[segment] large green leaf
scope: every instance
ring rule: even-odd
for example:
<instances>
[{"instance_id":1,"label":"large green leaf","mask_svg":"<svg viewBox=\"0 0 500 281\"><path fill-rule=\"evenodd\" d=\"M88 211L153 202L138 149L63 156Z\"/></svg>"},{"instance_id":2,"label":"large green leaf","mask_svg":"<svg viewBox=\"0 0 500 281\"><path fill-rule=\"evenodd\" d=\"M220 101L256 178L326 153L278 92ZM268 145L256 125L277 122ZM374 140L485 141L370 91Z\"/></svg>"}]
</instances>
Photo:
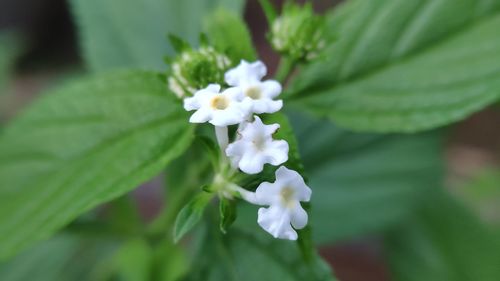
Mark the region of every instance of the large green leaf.
<instances>
[{"instance_id":1,"label":"large green leaf","mask_svg":"<svg viewBox=\"0 0 500 281\"><path fill-rule=\"evenodd\" d=\"M460 120L494 102L500 98L500 38L497 30L500 23L500 0L420 0L416 1L398 0L366 1L352 0L333 15L331 23L333 32L337 33L338 39L328 52L328 60L313 65L300 74L290 92L295 95L295 105L321 116L326 116L341 126L356 130L386 132L411 132L438 127Z\"/></svg>"},{"instance_id":2,"label":"large green leaf","mask_svg":"<svg viewBox=\"0 0 500 281\"><path fill-rule=\"evenodd\" d=\"M192 281L198 280L209 281L223 280L238 281L251 281L255 280L270 281L296 281L300 280L317 281L334 281L330 268L319 256L314 256L310 263L306 263L302 258L297 244L292 241L285 241L272 238L267 233L254 235L231 228L227 236L222 236L218 230L206 234L200 254L187 280Z\"/></svg>"},{"instance_id":3,"label":"large green leaf","mask_svg":"<svg viewBox=\"0 0 500 281\"><path fill-rule=\"evenodd\" d=\"M318 243L329 242L354 236L365 235L370 232L379 231L392 224L399 222L412 212L425 196L427 190L436 186L442 178L441 147L441 133L437 132L415 135L375 135L354 133L340 129L326 121L315 121L301 115L294 115L292 119L299 141L301 154L313 193L311 201L313 235Z\"/></svg>"},{"instance_id":4,"label":"large green leaf","mask_svg":"<svg viewBox=\"0 0 500 281\"><path fill-rule=\"evenodd\" d=\"M467 210L451 199L439 194L432 192L423 208L413 218L389 233L386 239L386 249L394 278L398 281L419 281L423 280L430 281L496 281L500 276L500 249L490 231L483 225Z\"/></svg>"},{"instance_id":5,"label":"large green leaf","mask_svg":"<svg viewBox=\"0 0 500 281\"><path fill-rule=\"evenodd\" d=\"M168 162L182 153L189 144L193 135L187 114L173 94L167 92L164 81L158 74L139 71L127 71L88 79L70 84L44 97L37 102L0 134L0 238L0 257L8 256L40 239L46 238L80 214L102 203L124 194L158 173Z\"/></svg>"},{"instance_id":6,"label":"large green leaf","mask_svg":"<svg viewBox=\"0 0 500 281\"><path fill-rule=\"evenodd\" d=\"M199 35L204 16L210 11L217 7L222 6L235 11L241 11L244 0L145 0L140 1L132 0L71 0L73 12L76 16L80 31L81 46L86 60L91 69L97 71L122 67L136 67L159 70L166 67L163 61L163 57L168 54L172 54L173 50L166 40L167 34L172 33L181 37L195 44Z\"/></svg>"}]
</instances>

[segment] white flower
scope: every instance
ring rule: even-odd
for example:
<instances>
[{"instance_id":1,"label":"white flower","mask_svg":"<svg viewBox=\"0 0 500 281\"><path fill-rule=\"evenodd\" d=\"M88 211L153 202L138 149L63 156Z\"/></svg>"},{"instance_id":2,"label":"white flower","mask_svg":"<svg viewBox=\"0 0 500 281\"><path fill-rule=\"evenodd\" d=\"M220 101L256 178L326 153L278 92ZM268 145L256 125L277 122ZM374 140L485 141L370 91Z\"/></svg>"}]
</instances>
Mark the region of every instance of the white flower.
<instances>
[{"instance_id":1,"label":"white flower","mask_svg":"<svg viewBox=\"0 0 500 281\"><path fill-rule=\"evenodd\" d=\"M189 120L192 123L203 123L207 121L216 126L220 126L220 127L237 124L243 122L248 115L249 110L252 105L247 102L242 102L241 91L239 88L230 88L220 93L220 85L216 84L211 84L204 89L203 89L196 92L193 97L184 99L184 107L187 111L196 110Z\"/></svg>"},{"instance_id":2,"label":"white flower","mask_svg":"<svg viewBox=\"0 0 500 281\"><path fill-rule=\"evenodd\" d=\"M288 155L289 147L287 142L283 140L273 140L272 136L280 126L279 124L265 125L258 116L255 116L255 120L251 123L244 124L238 133L240 137L235 141L227 146L226 153L235 167L239 167L242 171L248 174L255 174L261 172L263 169L264 164L268 163L276 166L288 161Z\"/></svg>"},{"instance_id":3,"label":"white flower","mask_svg":"<svg viewBox=\"0 0 500 281\"><path fill-rule=\"evenodd\" d=\"M240 87L244 95L245 100L251 101L252 105L252 112L257 114L266 113L273 113L278 111L282 108L283 104L282 100L272 100L281 93L282 89L280 83L274 80L260 81L267 73L266 66L260 61L249 63L243 60L236 68L231 69L225 73L225 80L227 84L231 86Z\"/></svg>"},{"instance_id":4,"label":"white flower","mask_svg":"<svg viewBox=\"0 0 500 281\"><path fill-rule=\"evenodd\" d=\"M265 230L276 238L295 240L299 237L294 229L299 229L303 228L307 225L308 217L306 212L300 204L300 201L307 203L310 199L312 191L305 183L303 179L297 172L282 166L276 172L276 181L273 183L264 182L260 184L256 191L256 202L261 205L268 205L268 208L260 208L258 212L258 224Z\"/></svg>"}]
</instances>

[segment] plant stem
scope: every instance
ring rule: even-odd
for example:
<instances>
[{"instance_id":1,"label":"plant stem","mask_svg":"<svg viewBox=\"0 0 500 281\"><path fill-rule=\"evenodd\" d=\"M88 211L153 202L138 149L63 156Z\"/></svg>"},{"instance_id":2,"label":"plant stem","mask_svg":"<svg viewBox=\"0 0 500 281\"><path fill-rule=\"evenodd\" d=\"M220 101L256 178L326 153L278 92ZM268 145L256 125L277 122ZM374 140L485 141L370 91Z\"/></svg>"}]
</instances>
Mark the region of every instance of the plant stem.
<instances>
[{"instance_id":1,"label":"plant stem","mask_svg":"<svg viewBox=\"0 0 500 281\"><path fill-rule=\"evenodd\" d=\"M268 24L270 27L277 16L277 14L276 10L269 0L259 0L259 2L268 22Z\"/></svg>"}]
</instances>

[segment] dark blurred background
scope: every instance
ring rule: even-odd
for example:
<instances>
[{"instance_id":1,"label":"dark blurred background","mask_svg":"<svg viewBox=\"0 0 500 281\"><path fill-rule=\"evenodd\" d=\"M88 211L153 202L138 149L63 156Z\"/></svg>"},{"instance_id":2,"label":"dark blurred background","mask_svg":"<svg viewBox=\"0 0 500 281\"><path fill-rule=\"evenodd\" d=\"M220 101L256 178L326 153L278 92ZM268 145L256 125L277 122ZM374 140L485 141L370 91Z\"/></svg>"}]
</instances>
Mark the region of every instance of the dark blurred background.
<instances>
[{"instance_id":1,"label":"dark blurred background","mask_svg":"<svg viewBox=\"0 0 500 281\"><path fill-rule=\"evenodd\" d=\"M19 55L16 61L12 80L8 89L10 98L3 102L6 110L0 118L7 121L44 89L65 77L84 71L79 52L77 35L68 4L65 0L0 0L0 31L13 31L19 38ZM456 196L461 196L460 189L463 183L485 168L500 164L496 156L500 150L500 132L497 120L500 120L500 110L486 109L451 129L451 137L447 143L448 175L447 186ZM320 249L321 254L333 265L340 280L347 281L379 281L390 280L380 252L379 242L375 239L368 238L358 241L349 241L333 246L325 246ZM256 0L249 0L245 10L245 18L249 25L261 57L270 66L276 65L277 57L271 50L266 41L265 35L267 28L264 16ZM158 181L147 184L138 190L137 195L139 199L149 203L144 205L144 212L155 212L156 208L150 202L158 202L155 198ZM316 2L315 7L319 13L341 1L323 0ZM500 214L500 206L496 212L489 213ZM486 221L488 214L481 214ZM279 4L283 1L275 1Z\"/></svg>"}]
</instances>

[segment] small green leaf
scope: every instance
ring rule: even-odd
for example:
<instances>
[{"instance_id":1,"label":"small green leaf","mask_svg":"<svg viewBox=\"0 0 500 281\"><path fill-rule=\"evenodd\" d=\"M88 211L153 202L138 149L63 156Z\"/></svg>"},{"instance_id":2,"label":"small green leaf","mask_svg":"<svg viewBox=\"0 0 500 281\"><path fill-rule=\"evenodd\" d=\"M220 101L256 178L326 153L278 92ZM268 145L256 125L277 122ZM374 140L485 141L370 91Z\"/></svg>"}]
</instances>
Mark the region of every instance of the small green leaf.
<instances>
[{"instance_id":1,"label":"small green leaf","mask_svg":"<svg viewBox=\"0 0 500 281\"><path fill-rule=\"evenodd\" d=\"M203 215L205 208L214 196L214 193L209 193L203 192L194 197L186 206L184 206L177 216L174 227L174 242L176 243L186 234L199 222Z\"/></svg>"},{"instance_id":2,"label":"small green leaf","mask_svg":"<svg viewBox=\"0 0 500 281\"><path fill-rule=\"evenodd\" d=\"M173 94L166 91L164 80L156 73L137 71L126 71L76 81L43 96L4 130L0 135L0 238L0 258L4 258L40 240L48 237L82 213L124 194L156 175L173 159L180 155L190 144L193 137L193 128L188 121L188 115Z\"/></svg>"},{"instance_id":3,"label":"small green leaf","mask_svg":"<svg viewBox=\"0 0 500 281\"><path fill-rule=\"evenodd\" d=\"M473 281L477 280L486 281L496 281L500 275L500 249L491 230L486 228L479 220L466 209L441 191L430 193L422 209L412 218L389 232L386 237L385 247L394 280L399 281Z\"/></svg>"},{"instance_id":4,"label":"small green leaf","mask_svg":"<svg viewBox=\"0 0 500 281\"><path fill-rule=\"evenodd\" d=\"M257 56L252 44L252 39L249 30L238 14L222 9L218 9L206 18L205 23L205 29L210 41L214 45L216 49L228 55L231 60L236 63L243 59L250 61L255 60Z\"/></svg>"},{"instance_id":5,"label":"small green leaf","mask_svg":"<svg viewBox=\"0 0 500 281\"><path fill-rule=\"evenodd\" d=\"M221 198L220 201L219 205L220 219L220 228L221 232L225 234L227 233L227 229L231 226L236 219L237 217L237 213L236 204L235 200L230 200L226 198Z\"/></svg>"},{"instance_id":6,"label":"small green leaf","mask_svg":"<svg viewBox=\"0 0 500 281\"><path fill-rule=\"evenodd\" d=\"M294 105L321 117L327 117L340 126L354 130L378 132L415 132L443 126L463 119L500 99L500 38L497 33L500 22L500 1L459 0L419 1L395 0L370 1L354 0L347 3L334 13L331 22L332 32L338 33L338 40L332 46L327 60L304 69L291 87L295 99Z\"/></svg>"}]
</instances>

